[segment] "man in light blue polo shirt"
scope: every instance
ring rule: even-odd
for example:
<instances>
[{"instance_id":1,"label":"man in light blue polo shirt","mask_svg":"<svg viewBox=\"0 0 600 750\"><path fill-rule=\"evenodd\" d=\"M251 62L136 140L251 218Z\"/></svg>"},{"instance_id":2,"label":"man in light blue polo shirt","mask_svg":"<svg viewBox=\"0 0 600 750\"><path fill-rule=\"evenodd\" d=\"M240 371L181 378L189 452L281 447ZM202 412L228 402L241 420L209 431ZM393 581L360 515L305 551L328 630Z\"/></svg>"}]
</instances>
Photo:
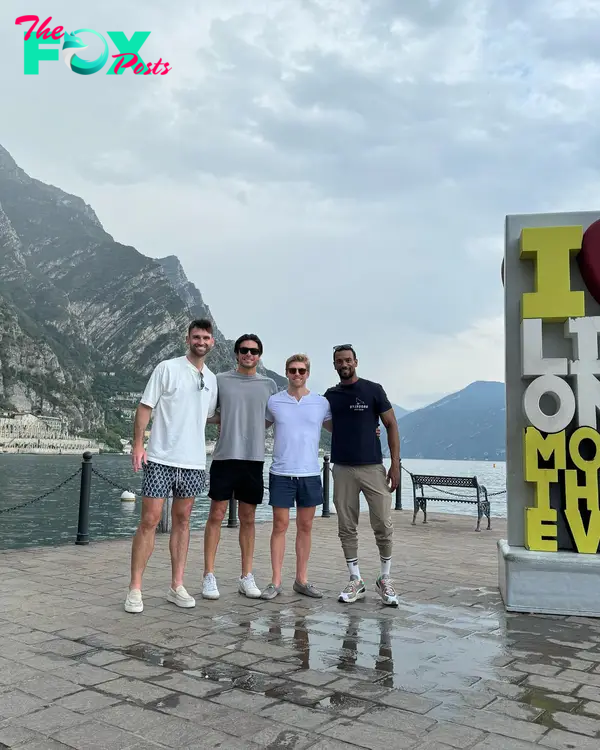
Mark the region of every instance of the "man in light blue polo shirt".
<instances>
[{"instance_id":1,"label":"man in light blue polo shirt","mask_svg":"<svg viewBox=\"0 0 600 750\"><path fill-rule=\"evenodd\" d=\"M286 374L288 378L288 389L270 396L267 407L266 419L268 425L274 424L274 441L273 460L269 474L269 503L273 508L273 526L270 544L272 568L272 581L261 594L262 599L274 599L282 590L281 576L285 549L285 538L289 523L289 509L295 505L297 509L296 524L297 528L296 545L296 576L293 588L295 592L317 598L322 598L322 592L309 582L307 570L311 544L312 524L316 509L323 502L321 476L318 455L321 430L323 426L331 430L331 414L328 402L323 396L311 393L306 386L310 371L310 360L305 354L296 354L286 360Z\"/></svg>"}]
</instances>

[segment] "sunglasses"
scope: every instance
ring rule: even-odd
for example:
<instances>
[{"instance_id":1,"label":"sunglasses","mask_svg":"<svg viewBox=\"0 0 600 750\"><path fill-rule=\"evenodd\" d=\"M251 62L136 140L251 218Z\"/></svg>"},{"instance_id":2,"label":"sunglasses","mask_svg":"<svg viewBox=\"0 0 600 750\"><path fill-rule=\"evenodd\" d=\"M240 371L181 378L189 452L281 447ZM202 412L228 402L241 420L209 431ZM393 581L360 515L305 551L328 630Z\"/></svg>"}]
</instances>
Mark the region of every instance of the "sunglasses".
<instances>
[{"instance_id":1,"label":"sunglasses","mask_svg":"<svg viewBox=\"0 0 600 750\"><path fill-rule=\"evenodd\" d=\"M203 374L201 371L198 371L199 378L198 379L198 389L203 392L205 385Z\"/></svg>"},{"instance_id":2,"label":"sunglasses","mask_svg":"<svg viewBox=\"0 0 600 750\"><path fill-rule=\"evenodd\" d=\"M255 356L259 356L260 352L259 348L251 347L240 347L239 352L244 355L246 354L250 354Z\"/></svg>"},{"instance_id":3,"label":"sunglasses","mask_svg":"<svg viewBox=\"0 0 600 750\"><path fill-rule=\"evenodd\" d=\"M298 374L302 375L306 374L307 370L306 368L302 367L297 368L295 367L290 367L289 369L288 367L288 372L293 375L298 373Z\"/></svg>"},{"instance_id":4,"label":"sunglasses","mask_svg":"<svg viewBox=\"0 0 600 750\"><path fill-rule=\"evenodd\" d=\"M344 344L340 345L337 345L333 347L333 349L334 353L338 351L343 350L352 349L354 345L350 344Z\"/></svg>"}]
</instances>

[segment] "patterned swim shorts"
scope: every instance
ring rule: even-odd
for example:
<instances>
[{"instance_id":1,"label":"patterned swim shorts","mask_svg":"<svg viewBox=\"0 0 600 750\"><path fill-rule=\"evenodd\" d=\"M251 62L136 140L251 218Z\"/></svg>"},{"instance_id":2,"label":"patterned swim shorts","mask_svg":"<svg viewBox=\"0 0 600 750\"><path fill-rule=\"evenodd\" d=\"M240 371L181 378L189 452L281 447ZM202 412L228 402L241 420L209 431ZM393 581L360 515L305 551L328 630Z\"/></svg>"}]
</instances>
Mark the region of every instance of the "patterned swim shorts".
<instances>
[{"instance_id":1,"label":"patterned swim shorts","mask_svg":"<svg viewBox=\"0 0 600 750\"><path fill-rule=\"evenodd\" d=\"M179 468L149 461L143 466L144 472L142 491L143 497L158 498L167 498L172 493L174 498L181 498L198 497L204 489L206 484L206 474L205 470Z\"/></svg>"}]
</instances>

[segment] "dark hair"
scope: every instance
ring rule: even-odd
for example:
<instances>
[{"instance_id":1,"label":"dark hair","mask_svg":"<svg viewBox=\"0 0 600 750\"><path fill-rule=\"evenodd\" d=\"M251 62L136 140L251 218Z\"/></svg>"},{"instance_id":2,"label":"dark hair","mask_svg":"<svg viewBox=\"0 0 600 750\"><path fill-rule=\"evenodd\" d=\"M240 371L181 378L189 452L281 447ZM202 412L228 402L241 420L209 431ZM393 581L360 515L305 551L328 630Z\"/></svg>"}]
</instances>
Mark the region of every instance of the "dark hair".
<instances>
[{"instance_id":1,"label":"dark hair","mask_svg":"<svg viewBox=\"0 0 600 750\"><path fill-rule=\"evenodd\" d=\"M213 331L212 324L210 320L206 319L194 319L190 324L188 328L188 337L193 329L200 329L204 330L208 332L212 335Z\"/></svg>"},{"instance_id":2,"label":"dark hair","mask_svg":"<svg viewBox=\"0 0 600 750\"><path fill-rule=\"evenodd\" d=\"M251 334L245 334L239 337L236 341L234 347L234 353L238 354L242 342L250 340L255 342L259 349L260 355L264 354L263 353L263 346L262 342L259 337L255 334L249 333Z\"/></svg>"},{"instance_id":3,"label":"dark hair","mask_svg":"<svg viewBox=\"0 0 600 750\"><path fill-rule=\"evenodd\" d=\"M335 362L335 357L338 352L345 351L351 351L355 360L357 359L356 352L351 344L346 344L342 345L336 346L333 349L333 358Z\"/></svg>"}]
</instances>

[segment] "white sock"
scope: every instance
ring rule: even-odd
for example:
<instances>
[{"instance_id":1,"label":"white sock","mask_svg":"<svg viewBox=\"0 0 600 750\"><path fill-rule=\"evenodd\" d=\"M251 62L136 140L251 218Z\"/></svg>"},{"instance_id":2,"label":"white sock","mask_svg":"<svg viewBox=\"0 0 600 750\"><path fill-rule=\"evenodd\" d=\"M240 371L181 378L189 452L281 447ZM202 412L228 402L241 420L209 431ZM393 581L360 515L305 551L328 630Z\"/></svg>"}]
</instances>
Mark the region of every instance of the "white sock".
<instances>
[{"instance_id":1,"label":"white sock","mask_svg":"<svg viewBox=\"0 0 600 750\"><path fill-rule=\"evenodd\" d=\"M391 565L391 558L386 558L380 557L381 569L381 575L390 575Z\"/></svg>"},{"instance_id":2,"label":"white sock","mask_svg":"<svg viewBox=\"0 0 600 750\"><path fill-rule=\"evenodd\" d=\"M358 563L358 558L353 560L346 560L349 572L351 577L356 576L360 580L360 575Z\"/></svg>"}]
</instances>

